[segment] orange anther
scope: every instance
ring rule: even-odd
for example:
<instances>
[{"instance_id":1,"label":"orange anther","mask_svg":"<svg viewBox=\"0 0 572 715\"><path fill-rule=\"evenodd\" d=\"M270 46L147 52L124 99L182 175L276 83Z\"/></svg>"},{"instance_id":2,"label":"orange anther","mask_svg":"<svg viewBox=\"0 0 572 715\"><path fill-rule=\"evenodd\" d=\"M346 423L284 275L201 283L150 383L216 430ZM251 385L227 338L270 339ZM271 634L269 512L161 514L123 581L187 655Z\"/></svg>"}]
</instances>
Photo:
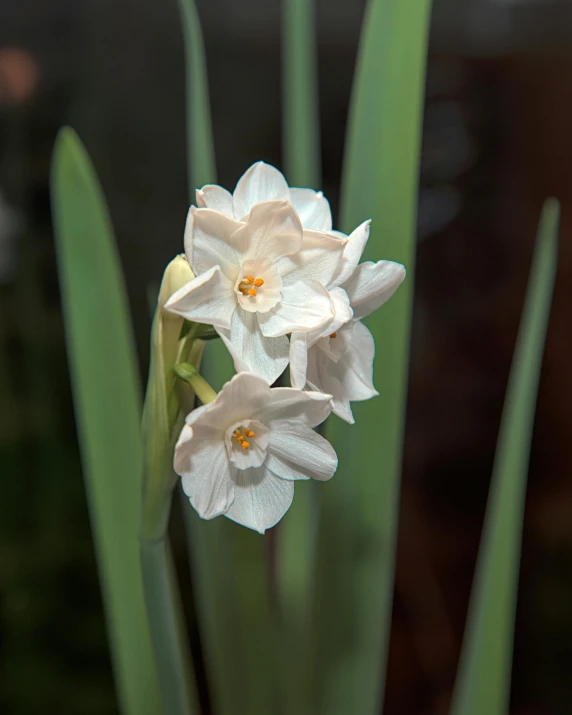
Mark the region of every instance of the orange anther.
<instances>
[{"instance_id":1,"label":"orange anther","mask_svg":"<svg viewBox=\"0 0 572 715\"><path fill-rule=\"evenodd\" d=\"M242 448L246 450L247 449L250 447L249 442L246 440L244 440L240 443Z\"/></svg>"},{"instance_id":2,"label":"orange anther","mask_svg":"<svg viewBox=\"0 0 572 715\"><path fill-rule=\"evenodd\" d=\"M249 296L253 297L257 295L257 292L255 288L251 288L250 290L249 288L247 292Z\"/></svg>"},{"instance_id":3,"label":"orange anther","mask_svg":"<svg viewBox=\"0 0 572 715\"><path fill-rule=\"evenodd\" d=\"M337 337L337 332L334 332L328 337L332 338L332 339Z\"/></svg>"},{"instance_id":4,"label":"orange anther","mask_svg":"<svg viewBox=\"0 0 572 715\"><path fill-rule=\"evenodd\" d=\"M246 437L251 438L255 436L255 435L254 431L250 430L245 430L245 433Z\"/></svg>"},{"instance_id":5,"label":"orange anther","mask_svg":"<svg viewBox=\"0 0 572 715\"><path fill-rule=\"evenodd\" d=\"M253 276L249 275L245 277L244 282L251 284L255 282L255 280Z\"/></svg>"},{"instance_id":6,"label":"orange anther","mask_svg":"<svg viewBox=\"0 0 572 715\"><path fill-rule=\"evenodd\" d=\"M258 278L254 280L254 284L256 287L260 287L264 284L264 280L262 278Z\"/></svg>"},{"instance_id":7,"label":"orange anther","mask_svg":"<svg viewBox=\"0 0 572 715\"><path fill-rule=\"evenodd\" d=\"M247 294L248 290L246 286L241 285L240 284L238 288L241 293L246 294Z\"/></svg>"}]
</instances>

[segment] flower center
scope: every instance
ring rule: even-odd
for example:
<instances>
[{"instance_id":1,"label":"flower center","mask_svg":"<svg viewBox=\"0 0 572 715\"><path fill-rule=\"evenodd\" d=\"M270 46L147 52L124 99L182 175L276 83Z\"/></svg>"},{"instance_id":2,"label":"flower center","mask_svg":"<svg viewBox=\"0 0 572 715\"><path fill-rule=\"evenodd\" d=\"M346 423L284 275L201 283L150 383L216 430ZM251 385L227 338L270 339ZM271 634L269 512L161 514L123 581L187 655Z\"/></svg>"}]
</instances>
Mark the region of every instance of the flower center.
<instances>
[{"instance_id":1,"label":"flower center","mask_svg":"<svg viewBox=\"0 0 572 715\"><path fill-rule=\"evenodd\" d=\"M268 445L270 433L268 428L257 420L245 419L240 422L232 424L225 432L225 444L229 460L239 469L244 469L261 466L266 457L266 449Z\"/></svg>"},{"instance_id":2,"label":"flower center","mask_svg":"<svg viewBox=\"0 0 572 715\"><path fill-rule=\"evenodd\" d=\"M235 291L239 306L248 312L267 312L277 305L281 299L282 280L271 260L263 258L246 260L242 266L235 284Z\"/></svg>"},{"instance_id":3,"label":"flower center","mask_svg":"<svg viewBox=\"0 0 572 715\"><path fill-rule=\"evenodd\" d=\"M237 429L233 432L233 436L240 445L242 449L249 449L250 445L246 438L251 438L255 436L255 432L252 430L244 430L244 436L240 430L241 429Z\"/></svg>"},{"instance_id":4,"label":"flower center","mask_svg":"<svg viewBox=\"0 0 572 715\"><path fill-rule=\"evenodd\" d=\"M239 284L238 289L243 295L247 295L254 298L257 294L257 289L261 288L264 284L264 279L259 277L260 278L255 278L251 275L247 275Z\"/></svg>"}]
</instances>

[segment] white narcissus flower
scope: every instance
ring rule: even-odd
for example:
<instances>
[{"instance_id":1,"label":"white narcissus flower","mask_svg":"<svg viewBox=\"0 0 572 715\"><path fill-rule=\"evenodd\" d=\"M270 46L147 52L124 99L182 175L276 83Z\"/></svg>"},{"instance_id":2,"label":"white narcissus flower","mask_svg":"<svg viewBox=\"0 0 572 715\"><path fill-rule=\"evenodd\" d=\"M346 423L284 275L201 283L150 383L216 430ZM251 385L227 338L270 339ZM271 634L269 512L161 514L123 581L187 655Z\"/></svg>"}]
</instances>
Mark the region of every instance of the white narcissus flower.
<instances>
[{"instance_id":1,"label":"white narcissus flower","mask_svg":"<svg viewBox=\"0 0 572 715\"><path fill-rule=\"evenodd\" d=\"M379 394L373 384L373 363L375 348L373 336L360 319L368 315L389 300L406 276L405 267L399 263L388 261L358 263L368 238L369 221L351 233L344 254L343 282L340 287L332 291L334 318L327 328L304 333L293 333L290 348L290 372L292 385L300 389L305 388L325 392L333 396L333 413L351 424L355 422L349 402L367 400Z\"/></svg>"},{"instance_id":2,"label":"white narcissus flower","mask_svg":"<svg viewBox=\"0 0 572 715\"><path fill-rule=\"evenodd\" d=\"M206 185L196 192L197 206L209 208L218 211L231 218L243 220L257 203L275 200L284 200L290 202L296 210L304 229L329 232L332 228L332 218L329 203L322 193L305 188L290 188L281 172L274 167L263 162L257 162L250 167L239 180L233 194L218 185Z\"/></svg>"},{"instance_id":3,"label":"white narcissus flower","mask_svg":"<svg viewBox=\"0 0 572 715\"><path fill-rule=\"evenodd\" d=\"M272 383L283 371L288 363L289 345L287 334L323 328L333 320L332 302L326 286L332 285L340 274L346 240L324 232L303 229L298 214L287 200L256 202L244 200L241 205L249 212L242 222L214 209L191 207L185 231L185 251L196 278L175 293L165 307L191 321L214 325L232 354L237 370L254 372Z\"/></svg>"},{"instance_id":4,"label":"white narcissus flower","mask_svg":"<svg viewBox=\"0 0 572 715\"><path fill-rule=\"evenodd\" d=\"M196 409L188 415L175 449L174 469L182 478L183 487L193 506L202 518L209 519L222 515L261 533L276 524L289 508L293 498L294 480L326 480L332 477L337 467L337 458L333 447L312 429L326 418L331 410L331 396L313 392L304 392L291 388L271 388L264 379L249 373L239 373L226 383L214 401Z\"/></svg>"}]
</instances>

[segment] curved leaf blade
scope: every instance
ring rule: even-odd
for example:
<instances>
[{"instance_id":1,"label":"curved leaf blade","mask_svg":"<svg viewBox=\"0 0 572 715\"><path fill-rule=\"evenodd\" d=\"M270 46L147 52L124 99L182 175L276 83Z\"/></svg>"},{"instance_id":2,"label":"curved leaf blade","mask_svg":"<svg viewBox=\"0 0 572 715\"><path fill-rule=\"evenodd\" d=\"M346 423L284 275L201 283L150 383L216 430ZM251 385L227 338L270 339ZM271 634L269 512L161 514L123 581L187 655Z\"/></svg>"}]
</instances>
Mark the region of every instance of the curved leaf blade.
<instances>
[{"instance_id":1,"label":"curved leaf blade","mask_svg":"<svg viewBox=\"0 0 572 715\"><path fill-rule=\"evenodd\" d=\"M452 715L508 715L512 661L512 653L524 507L529 459L538 386L557 264L557 242L560 207L556 200L548 199L543 207L528 287L507 388L475 578L451 711Z\"/></svg>"},{"instance_id":2,"label":"curved leaf blade","mask_svg":"<svg viewBox=\"0 0 572 715\"><path fill-rule=\"evenodd\" d=\"M58 135L53 157L51 190L60 284L77 423L90 511L121 711L129 715L155 715L161 711L142 588L138 543L142 452L140 430L141 404L133 339L125 290L111 224L102 192L89 158L80 140L71 128L63 128Z\"/></svg>"}]
</instances>

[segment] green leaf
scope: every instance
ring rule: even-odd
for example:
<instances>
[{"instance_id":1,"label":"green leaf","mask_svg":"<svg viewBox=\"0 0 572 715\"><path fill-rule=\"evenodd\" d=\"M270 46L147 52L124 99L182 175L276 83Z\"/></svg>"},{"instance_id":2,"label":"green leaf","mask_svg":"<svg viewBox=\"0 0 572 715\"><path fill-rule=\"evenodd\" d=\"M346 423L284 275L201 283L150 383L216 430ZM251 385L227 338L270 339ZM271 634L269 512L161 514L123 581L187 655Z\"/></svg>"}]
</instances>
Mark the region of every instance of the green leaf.
<instances>
[{"instance_id":1,"label":"green leaf","mask_svg":"<svg viewBox=\"0 0 572 715\"><path fill-rule=\"evenodd\" d=\"M518 581L523 517L529 459L538 386L557 264L557 242L560 207L556 200L550 199L545 202L540 223L530 277L506 394L476 572L465 635L451 710L452 715L508 715L515 613Z\"/></svg>"},{"instance_id":2,"label":"green leaf","mask_svg":"<svg viewBox=\"0 0 572 715\"><path fill-rule=\"evenodd\" d=\"M354 405L355 428L331 417L325 431L339 455L339 469L332 481L321 486L321 521L318 546L318 584L314 615L315 675L318 703L315 711L330 714L354 712L369 715L380 713L389 638L409 354L411 309L414 283L415 231L419 157L427 42L431 0L370 0L365 16L351 106L345 159L342 204L342 230L349 232L368 217L373 219L366 257L373 260L390 259L405 263L409 276L389 303L365 321L374 335L378 349L373 376L381 397Z\"/></svg>"},{"instance_id":3,"label":"green leaf","mask_svg":"<svg viewBox=\"0 0 572 715\"><path fill-rule=\"evenodd\" d=\"M281 700L284 712L300 715L310 711L311 672L310 668L311 608L315 559L317 512L316 491L321 485L310 483L300 483L296 486L294 502L278 527L276 567L281 623L281 652L284 673L289 672L289 678L282 677ZM290 185L318 189L320 185L320 145L315 27L315 4L313 0L283 0L282 4L283 146L285 173Z\"/></svg>"},{"instance_id":4,"label":"green leaf","mask_svg":"<svg viewBox=\"0 0 572 715\"><path fill-rule=\"evenodd\" d=\"M286 176L291 186L318 188L320 181L320 142L318 105L317 58L315 43L314 0L283 0L282 35L283 111L283 147Z\"/></svg>"},{"instance_id":5,"label":"green leaf","mask_svg":"<svg viewBox=\"0 0 572 715\"><path fill-rule=\"evenodd\" d=\"M207 671L215 715L265 715L275 711L276 683L272 653L273 626L271 620L266 539L222 517L203 522L184 498L184 509L201 636L205 649ZM201 29L194 2L190 0L179 0L186 48L188 169L190 198L193 202L195 189L216 180L205 58ZM221 340L206 344L201 372L217 391L234 373L232 361Z\"/></svg>"},{"instance_id":6,"label":"green leaf","mask_svg":"<svg viewBox=\"0 0 572 715\"><path fill-rule=\"evenodd\" d=\"M138 544L142 452L140 430L141 406L132 330L119 259L104 198L91 163L77 135L68 127L59 133L54 152L52 171L52 200L60 283L75 406L89 504L121 710L130 715L155 715L161 711L142 589Z\"/></svg>"}]
</instances>

